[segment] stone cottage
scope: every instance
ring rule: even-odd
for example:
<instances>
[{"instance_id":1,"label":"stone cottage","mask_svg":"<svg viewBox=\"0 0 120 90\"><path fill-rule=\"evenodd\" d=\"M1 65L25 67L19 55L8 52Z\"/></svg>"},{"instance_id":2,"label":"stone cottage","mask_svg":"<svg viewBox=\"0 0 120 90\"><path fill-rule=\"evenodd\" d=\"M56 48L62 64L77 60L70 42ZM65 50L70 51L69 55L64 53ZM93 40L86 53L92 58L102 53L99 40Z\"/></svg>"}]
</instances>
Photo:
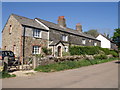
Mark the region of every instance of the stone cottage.
<instances>
[{"instance_id":1,"label":"stone cottage","mask_svg":"<svg viewBox=\"0 0 120 90\"><path fill-rule=\"evenodd\" d=\"M2 49L6 50L10 50L14 52L17 57L22 57L31 56L35 54L41 54L42 50L42 47L52 48L52 55L55 56L62 56L62 52L67 52L69 51L69 47L70 45L87 46L100 46L100 41L93 37L82 32L82 25L78 24L76 26L76 30L71 29L67 27L65 18L63 17L65 16L59 16L58 19L58 24L53 23L48 21L37 18L33 19L31 19L13 14L11 14L2 32Z\"/></svg>"}]
</instances>

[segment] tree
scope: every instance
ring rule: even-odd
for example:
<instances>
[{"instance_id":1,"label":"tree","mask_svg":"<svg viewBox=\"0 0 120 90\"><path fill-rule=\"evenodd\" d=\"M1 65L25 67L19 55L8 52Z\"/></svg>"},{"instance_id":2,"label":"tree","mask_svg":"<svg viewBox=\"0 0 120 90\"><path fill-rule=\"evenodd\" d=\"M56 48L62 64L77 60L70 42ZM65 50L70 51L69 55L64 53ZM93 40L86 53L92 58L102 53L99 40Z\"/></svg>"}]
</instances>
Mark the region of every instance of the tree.
<instances>
[{"instance_id":1,"label":"tree","mask_svg":"<svg viewBox=\"0 0 120 90\"><path fill-rule=\"evenodd\" d=\"M89 34L94 37L97 37L99 33L97 32L99 31L92 29L94 30L90 30L84 33Z\"/></svg>"},{"instance_id":2,"label":"tree","mask_svg":"<svg viewBox=\"0 0 120 90\"><path fill-rule=\"evenodd\" d=\"M120 28L117 29L116 28L113 36L113 40L118 46L118 47L120 51Z\"/></svg>"}]
</instances>

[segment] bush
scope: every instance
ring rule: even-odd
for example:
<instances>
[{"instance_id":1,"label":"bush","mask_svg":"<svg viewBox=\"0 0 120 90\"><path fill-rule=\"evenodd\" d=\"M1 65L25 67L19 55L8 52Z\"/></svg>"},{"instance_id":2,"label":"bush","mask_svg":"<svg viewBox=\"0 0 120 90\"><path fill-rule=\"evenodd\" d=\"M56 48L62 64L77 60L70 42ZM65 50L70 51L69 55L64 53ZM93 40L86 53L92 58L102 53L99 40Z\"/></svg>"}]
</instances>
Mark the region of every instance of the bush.
<instances>
[{"instance_id":1,"label":"bush","mask_svg":"<svg viewBox=\"0 0 120 90\"><path fill-rule=\"evenodd\" d=\"M102 59L100 60L104 59L107 59L107 56L102 54L99 55L95 56L94 55L94 59Z\"/></svg>"},{"instance_id":2,"label":"bush","mask_svg":"<svg viewBox=\"0 0 120 90\"><path fill-rule=\"evenodd\" d=\"M119 56L118 52L117 52L113 50L112 51L111 49L110 54L114 56L112 57L118 57Z\"/></svg>"},{"instance_id":3,"label":"bush","mask_svg":"<svg viewBox=\"0 0 120 90\"><path fill-rule=\"evenodd\" d=\"M85 47L79 46L71 46L70 49L70 54L73 55L90 55L99 54L99 47L98 46L94 47L90 47L86 46Z\"/></svg>"},{"instance_id":4,"label":"bush","mask_svg":"<svg viewBox=\"0 0 120 90\"><path fill-rule=\"evenodd\" d=\"M47 49L47 47L43 47L42 49L45 54L47 55L51 55L52 53L52 49Z\"/></svg>"},{"instance_id":5,"label":"bush","mask_svg":"<svg viewBox=\"0 0 120 90\"><path fill-rule=\"evenodd\" d=\"M110 50L107 48L98 48L106 54L104 55L109 55L110 54Z\"/></svg>"},{"instance_id":6,"label":"bush","mask_svg":"<svg viewBox=\"0 0 120 90\"><path fill-rule=\"evenodd\" d=\"M62 55L65 56L70 56L70 53L68 52L62 52Z\"/></svg>"}]
</instances>

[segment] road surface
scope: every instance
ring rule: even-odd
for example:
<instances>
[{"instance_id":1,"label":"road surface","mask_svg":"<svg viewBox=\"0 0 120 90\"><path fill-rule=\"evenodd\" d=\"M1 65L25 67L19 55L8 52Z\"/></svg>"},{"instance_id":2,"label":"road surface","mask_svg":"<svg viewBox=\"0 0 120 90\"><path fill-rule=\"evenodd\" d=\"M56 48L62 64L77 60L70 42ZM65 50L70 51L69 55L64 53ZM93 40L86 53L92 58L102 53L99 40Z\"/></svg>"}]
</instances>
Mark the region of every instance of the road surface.
<instances>
[{"instance_id":1,"label":"road surface","mask_svg":"<svg viewBox=\"0 0 120 90\"><path fill-rule=\"evenodd\" d=\"M18 77L6 79L3 79L3 85L2 83L3 88L118 88L118 63L114 63L117 61L113 61L111 62L105 63L96 65L88 66L76 69L62 71L58 72L46 73L39 72L41 73L37 73L34 75L26 77Z\"/></svg>"}]
</instances>

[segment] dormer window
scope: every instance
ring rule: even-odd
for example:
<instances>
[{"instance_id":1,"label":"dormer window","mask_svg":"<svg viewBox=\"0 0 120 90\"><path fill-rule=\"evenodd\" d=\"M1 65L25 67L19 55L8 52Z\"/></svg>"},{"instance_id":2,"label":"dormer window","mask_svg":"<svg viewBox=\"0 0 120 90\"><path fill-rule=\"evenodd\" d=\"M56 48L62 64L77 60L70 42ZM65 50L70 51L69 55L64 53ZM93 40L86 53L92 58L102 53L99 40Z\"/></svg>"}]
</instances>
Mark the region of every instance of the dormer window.
<instances>
[{"instance_id":1,"label":"dormer window","mask_svg":"<svg viewBox=\"0 0 120 90\"><path fill-rule=\"evenodd\" d=\"M82 39L82 44L86 44L86 40L84 39Z\"/></svg>"},{"instance_id":2,"label":"dormer window","mask_svg":"<svg viewBox=\"0 0 120 90\"><path fill-rule=\"evenodd\" d=\"M35 29L33 29L33 37L40 38L41 38L41 30Z\"/></svg>"},{"instance_id":3,"label":"dormer window","mask_svg":"<svg viewBox=\"0 0 120 90\"><path fill-rule=\"evenodd\" d=\"M68 41L68 36L67 35L63 35L62 38L63 41Z\"/></svg>"},{"instance_id":4,"label":"dormer window","mask_svg":"<svg viewBox=\"0 0 120 90\"><path fill-rule=\"evenodd\" d=\"M12 25L10 25L9 30L9 34L13 33L12 32Z\"/></svg>"}]
</instances>

